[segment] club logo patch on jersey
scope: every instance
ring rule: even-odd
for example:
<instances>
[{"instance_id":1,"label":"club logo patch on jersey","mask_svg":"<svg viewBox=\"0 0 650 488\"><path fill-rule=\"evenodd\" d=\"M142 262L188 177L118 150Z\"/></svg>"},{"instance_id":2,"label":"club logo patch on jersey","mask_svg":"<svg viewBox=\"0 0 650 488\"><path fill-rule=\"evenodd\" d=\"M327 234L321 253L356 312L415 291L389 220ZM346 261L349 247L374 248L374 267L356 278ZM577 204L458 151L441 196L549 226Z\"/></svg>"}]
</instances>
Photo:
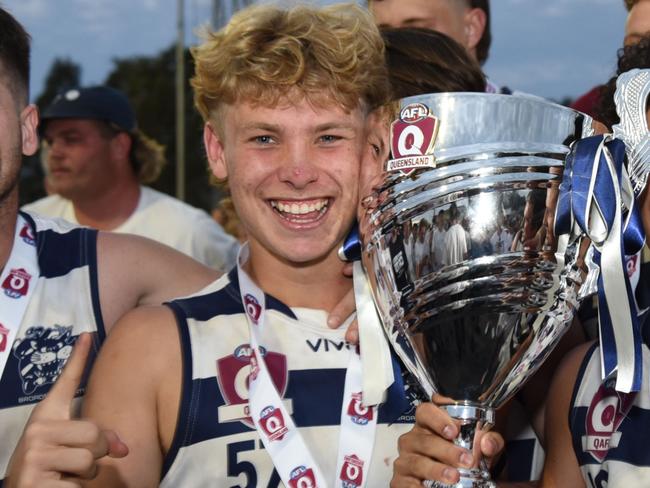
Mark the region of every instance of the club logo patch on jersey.
<instances>
[{"instance_id":1,"label":"club logo patch on jersey","mask_svg":"<svg viewBox=\"0 0 650 488\"><path fill-rule=\"evenodd\" d=\"M5 327L1 322L0 325L0 352L4 352L6 350L7 346L9 331L9 329Z\"/></svg>"},{"instance_id":2,"label":"club logo patch on jersey","mask_svg":"<svg viewBox=\"0 0 650 488\"><path fill-rule=\"evenodd\" d=\"M427 106L420 103L412 103L401 110L399 119L392 122L390 133L390 145L393 159L388 160L386 169L388 172L399 171L406 176L417 168L436 168L436 162L433 151L439 127L439 120L430 114Z\"/></svg>"},{"instance_id":3,"label":"club logo patch on jersey","mask_svg":"<svg viewBox=\"0 0 650 488\"><path fill-rule=\"evenodd\" d=\"M21 378L23 391L26 395L30 395L43 386L52 384L56 381L72 351L73 346L77 336L72 335L72 326L57 326L53 328L46 328L41 326L29 328L24 338L15 341L12 354L19 360L19 373Z\"/></svg>"},{"instance_id":4,"label":"club logo patch on jersey","mask_svg":"<svg viewBox=\"0 0 650 488\"><path fill-rule=\"evenodd\" d=\"M25 224L22 228L19 234L20 238L26 243L33 246L36 244L35 236L29 224Z\"/></svg>"},{"instance_id":5,"label":"club logo patch on jersey","mask_svg":"<svg viewBox=\"0 0 650 488\"><path fill-rule=\"evenodd\" d=\"M355 455L344 456L344 463L340 474L340 478L343 488L357 488L363 484L363 477L364 473L363 468L364 462Z\"/></svg>"},{"instance_id":6,"label":"club logo patch on jersey","mask_svg":"<svg viewBox=\"0 0 650 488\"><path fill-rule=\"evenodd\" d=\"M627 394L618 392L602 384L594 396L589 408L585 422L586 435L582 437L582 445L583 451L588 452L600 463L604 460L609 450L618 447L622 433L617 430L627 415L634 401L635 393Z\"/></svg>"},{"instance_id":7,"label":"club logo patch on jersey","mask_svg":"<svg viewBox=\"0 0 650 488\"><path fill-rule=\"evenodd\" d=\"M626 256L626 268L627 270L628 278L632 278L632 276L636 273L638 264L639 256L640 255L633 255L631 256Z\"/></svg>"},{"instance_id":8,"label":"club logo patch on jersey","mask_svg":"<svg viewBox=\"0 0 650 488\"><path fill-rule=\"evenodd\" d=\"M312 469L304 466L299 466L292 470L290 474L289 484L291 488L317 488L315 477Z\"/></svg>"},{"instance_id":9,"label":"club logo patch on jersey","mask_svg":"<svg viewBox=\"0 0 650 488\"><path fill-rule=\"evenodd\" d=\"M218 407L218 416L219 422L241 421L251 428L256 428L250 416L250 410L248 405L250 376L257 373L253 351L249 344L244 344L237 347L232 355L221 358L216 361L218 386L225 403L224 405ZM288 378L287 361L285 355L267 350L260 346L260 351L264 359L273 383L282 398L286 392ZM292 414L292 404L290 398L283 401L288 413Z\"/></svg>"},{"instance_id":10,"label":"club logo patch on jersey","mask_svg":"<svg viewBox=\"0 0 650 488\"><path fill-rule=\"evenodd\" d=\"M350 403L348 407L347 412L353 422L359 425L365 425L372 421L373 417L373 409L365 406L362 402L362 392L357 393L353 393Z\"/></svg>"},{"instance_id":11,"label":"club logo patch on jersey","mask_svg":"<svg viewBox=\"0 0 650 488\"><path fill-rule=\"evenodd\" d=\"M244 298L244 302L245 309L247 314L253 322L257 325L259 321L261 314L261 307L258 301L254 296L250 294L246 294Z\"/></svg>"},{"instance_id":12,"label":"club logo patch on jersey","mask_svg":"<svg viewBox=\"0 0 650 488\"><path fill-rule=\"evenodd\" d=\"M260 413L259 423L263 431L269 439L271 441L281 441L284 437L288 430L285 424L284 418L281 410L271 405L269 405L263 409Z\"/></svg>"},{"instance_id":13,"label":"club logo patch on jersey","mask_svg":"<svg viewBox=\"0 0 650 488\"><path fill-rule=\"evenodd\" d=\"M26 270L22 268L12 269L2 284L3 291L8 297L17 299L23 297L28 293L31 276Z\"/></svg>"}]
</instances>

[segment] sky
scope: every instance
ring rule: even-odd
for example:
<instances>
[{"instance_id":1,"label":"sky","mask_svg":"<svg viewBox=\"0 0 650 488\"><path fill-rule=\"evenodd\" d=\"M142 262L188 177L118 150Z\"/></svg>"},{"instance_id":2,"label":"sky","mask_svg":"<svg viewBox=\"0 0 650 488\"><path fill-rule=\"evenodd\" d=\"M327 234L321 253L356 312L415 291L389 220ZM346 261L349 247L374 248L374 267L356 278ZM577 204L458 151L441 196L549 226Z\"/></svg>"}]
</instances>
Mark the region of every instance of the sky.
<instances>
[{"instance_id":1,"label":"sky","mask_svg":"<svg viewBox=\"0 0 650 488\"><path fill-rule=\"evenodd\" d=\"M617 50L622 44L626 12L622 0L491 0L493 41L489 60L483 68L494 82L518 90L557 100L578 96L597 84L604 82L614 73ZM154 55L175 42L177 29L177 0L0 0L0 4L6 8L23 24L33 37L31 91L34 99L42 90L45 77L54 58L68 58L81 65L83 85L102 83L112 68L112 59L143 55ZM198 43L197 29L210 21L212 0L185 0L186 44ZM334 3L325 0L318 3Z\"/></svg>"}]
</instances>

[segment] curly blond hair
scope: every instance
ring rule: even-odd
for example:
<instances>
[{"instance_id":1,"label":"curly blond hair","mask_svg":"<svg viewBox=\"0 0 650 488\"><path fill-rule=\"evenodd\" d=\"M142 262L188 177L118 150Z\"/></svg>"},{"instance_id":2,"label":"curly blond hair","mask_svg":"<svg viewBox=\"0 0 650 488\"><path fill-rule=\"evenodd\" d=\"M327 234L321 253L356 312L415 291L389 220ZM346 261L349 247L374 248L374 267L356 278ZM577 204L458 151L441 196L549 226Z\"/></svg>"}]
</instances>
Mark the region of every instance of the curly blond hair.
<instances>
[{"instance_id":1,"label":"curly blond hair","mask_svg":"<svg viewBox=\"0 0 650 488\"><path fill-rule=\"evenodd\" d=\"M137 177L138 181L143 184L155 183L167 162L165 154L165 146L145 134L139 129L129 132L125 131L121 128L114 124L99 120L95 121L97 128L102 136L107 139L111 139L120 133L127 133L131 140L131 146L129 155L129 159L134 173Z\"/></svg>"},{"instance_id":2,"label":"curly blond hair","mask_svg":"<svg viewBox=\"0 0 650 488\"><path fill-rule=\"evenodd\" d=\"M218 108L243 100L271 107L297 95L305 96L312 103L319 105L333 99L347 110L362 106L367 111L388 101L388 87L384 57L383 41L369 13L364 9L353 4L339 4L323 8L300 5L287 9L269 5L253 6L238 12L221 31L208 33L205 42L192 50L195 63L195 75L191 81L194 91L195 104L205 121L209 120L219 125ZM325 101L322 96L324 90L327 96Z\"/></svg>"},{"instance_id":3,"label":"curly blond hair","mask_svg":"<svg viewBox=\"0 0 650 488\"><path fill-rule=\"evenodd\" d=\"M136 129L131 135L132 140L131 159L134 169L140 183L145 184L155 183L167 161L165 155L165 146L164 146L146 135L140 130Z\"/></svg>"}]
</instances>

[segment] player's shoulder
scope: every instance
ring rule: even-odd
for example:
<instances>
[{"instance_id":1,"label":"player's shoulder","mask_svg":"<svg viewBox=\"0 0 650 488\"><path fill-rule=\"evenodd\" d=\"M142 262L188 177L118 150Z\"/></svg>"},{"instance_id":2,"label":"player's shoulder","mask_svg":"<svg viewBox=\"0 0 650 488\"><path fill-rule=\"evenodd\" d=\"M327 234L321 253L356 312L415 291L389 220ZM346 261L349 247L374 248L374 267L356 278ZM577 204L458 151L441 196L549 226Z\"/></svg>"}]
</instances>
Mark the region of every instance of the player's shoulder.
<instances>
[{"instance_id":1,"label":"player's shoulder","mask_svg":"<svg viewBox=\"0 0 650 488\"><path fill-rule=\"evenodd\" d=\"M99 231L98 236L98 253L103 257L115 258L120 263L139 263L143 266L154 264L170 271L182 273L178 279L184 278L191 273L205 277L201 281L204 285L221 274L194 259L167 245L146 237L135 235Z\"/></svg>"},{"instance_id":2,"label":"player's shoulder","mask_svg":"<svg viewBox=\"0 0 650 488\"><path fill-rule=\"evenodd\" d=\"M568 411L574 394L580 383L580 376L588 359L592 356L596 348L594 341L590 341L577 346L566 354L560 363L554 375L550 390L548 399L549 405L563 412Z\"/></svg>"},{"instance_id":3,"label":"player's shoulder","mask_svg":"<svg viewBox=\"0 0 650 488\"><path fill-rule=\"evenodd\" d=\"M589 341L575 347L575 348L568 352L562 360L556 373L556 375L565 380L576 377L586 359L588 359L597 347L597 344L593 341Z\"/></svg>"},{"instance_id":4,"label":"player's shoulder","mask_svg":"<svg viewBox=\"0 0 650 488\"><path fill-rule=\"evenodd\" d=\"M208 321L213 317L219 315L236 315L243 312L241 302L237 281L232 279L235 274L235 269L228 274L224 274L206 286L196 292L186 296L176 298L167 305L172 308L177 316L181 316L185 319L190 319L202 322Z\"/></svg>"},{"instance_id":5,"label":"player's shoulder","mask_svg":"<svg viewBox=\"0 0 650 488\"><path fill-rule=\"evenodd\" d=\"M145 361L152 361L155 356L159 356L161 351L170 351L178 342L174 313L167 307L163 305L137 307L122 316L111 330L103 347L111 353L120 356L131 356L148 358Z\"/></svg>"},{"instance_id":6,"label":"player's shoulder","mask_svg":"<svg viewBox=\"0 0 650 488\"><path fill-rule=\"evenodd\" d=\"M21 213L32 226L33 230L37 233L42 233L48 231L52 231L58 234L66 234L84 227L68 221L60 217L53 217L42 214L36 210L26 209L22 209Z\"/></svg>"},{"instance_id":7,"label":"player's shoulder","mask_svg":"<svg viewBox=\"0 0 650 488\"><path fill-rule=\"evenodd\" d=\"M63 215L65 209L70 202L57 194L47 196L24 205L22 210L48 216L59 216Z\"/></svg>"}]
</instances>

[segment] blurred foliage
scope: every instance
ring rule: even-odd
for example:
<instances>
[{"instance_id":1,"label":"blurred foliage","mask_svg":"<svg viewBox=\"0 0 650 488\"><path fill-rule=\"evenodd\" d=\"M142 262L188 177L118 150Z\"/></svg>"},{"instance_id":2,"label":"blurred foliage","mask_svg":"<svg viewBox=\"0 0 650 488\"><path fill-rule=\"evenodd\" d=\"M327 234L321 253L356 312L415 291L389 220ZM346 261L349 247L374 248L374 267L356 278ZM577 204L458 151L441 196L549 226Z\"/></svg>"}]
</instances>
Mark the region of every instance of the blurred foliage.
<instances>
[{"instance_id":1,"label":"blurred foliage","mask_svg":"<svg viewBox=\"0 0 650 488\"><path fill-rule=\"evenodd\" d=\"M176 102L175 73L175 45L152 57L142 56L114 60L115 67L106 80L106 84L121 90L128 96L136 112L140 129L147 135L155 139L165 146L168 163L154 187L169 194L175 194L175 172L176 136L175 113ZM203 121L193 105L193 96L189 81L194 71L190 52L185 50L185 66L186 80L185 84L186 190L186 201L192 205L210 210L216 203L217 197L216 189L209 184L209 174L202 139Z\"/></svg>"},{"instance_id":2,"label":"blurred foliage","mask_svg":"<svg viewBox=\"0 0 650 488\"><path fill-rule=\"evenodd\" d=\"M61 59L56 57L45 80L45 85L42 93L36 98L35 102L41 111L54 99L56 95L70 88L79 86L81 78L81 70L80 66L68 58Z\"/></svg>"},{"instance_id":3,"label":"blurred foliage","mask_svg":"<svg viewBox=\"0 0 650 488\"><path fill-rule=\"evenodd\" d=\"M168 163L157 181L151 186L173 196L175 192L176 111L175 84L175 45L155 55L113 59L114 66L104 83L123 91L130 100L137 115L139 129L165 146ZM185 50L185 66L186 80L185 84L186 176L186 201L192 205L208 210L214 207L223 192L209 183L209 174L202 141L203 120L194 108L189 79L193 73L193 64L189 50ZM53 100L56 94L80 83L81 68L69 59L56 59L50 69L43 91L36 99L41 109ZM21 203L29 202L44 195L43 184L43 172L38 157L25 158L21 182Z\"/></svg>"}]
</instances>

